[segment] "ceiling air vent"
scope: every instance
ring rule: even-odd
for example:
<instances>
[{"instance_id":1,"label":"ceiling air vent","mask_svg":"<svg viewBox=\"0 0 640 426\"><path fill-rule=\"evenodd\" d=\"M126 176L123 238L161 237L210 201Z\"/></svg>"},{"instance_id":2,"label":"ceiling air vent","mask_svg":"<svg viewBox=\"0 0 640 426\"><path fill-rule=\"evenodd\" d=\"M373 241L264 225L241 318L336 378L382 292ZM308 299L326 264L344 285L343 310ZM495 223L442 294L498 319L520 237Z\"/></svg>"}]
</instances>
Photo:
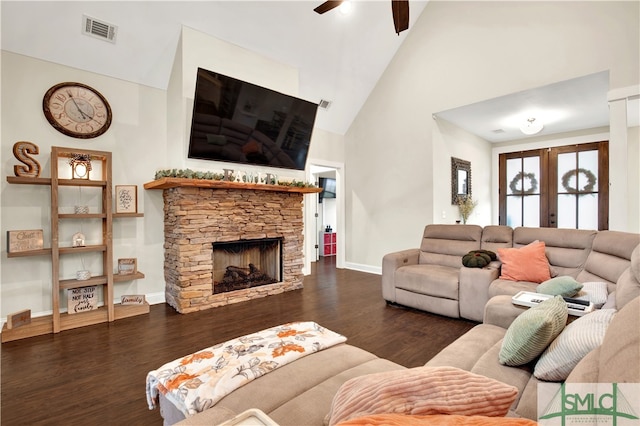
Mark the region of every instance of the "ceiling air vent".
<instances>
[{"instance_id":1,"label":"ceiling air vent","mask_svg":"<svg viewBox=\"0 0 640 426\"><path fill-rule=\"evenodd\" d=\"M332 102L327 100L321 99L318 105L320 109L327 110L328 110Z\"/></svg>"},{"instance_id":2,"label":"ceiling air vent","mask_svg":"<svg viewBox=\"0 0 640 426\"><path fill-rule=\"evenodd\" d=\"M499 129L495 129L491 131L495 134L498 134L505 133L505 130L500 128Z\"/></svg>"},{"instance_id":3,"label":"ceiling air vent","mask_svg":"<svg viewBox=\"0 0 640 426\"><path fill-rule=\"evenodd\" d=\"M116 39L117 31L117 26L96 19L83 14L82 30L83 34L107 41L115 43Z\"/></svg>"}]
</instances>

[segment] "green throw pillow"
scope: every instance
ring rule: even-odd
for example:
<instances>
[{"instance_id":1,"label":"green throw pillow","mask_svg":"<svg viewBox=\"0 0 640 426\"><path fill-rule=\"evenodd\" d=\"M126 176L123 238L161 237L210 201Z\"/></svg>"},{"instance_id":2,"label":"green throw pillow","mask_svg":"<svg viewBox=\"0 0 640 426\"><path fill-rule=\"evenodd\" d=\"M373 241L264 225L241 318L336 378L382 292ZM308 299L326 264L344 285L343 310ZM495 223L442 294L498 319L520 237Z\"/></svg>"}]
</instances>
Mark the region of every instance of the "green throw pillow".
<instances>
[{"instance_id":1,"label":"green throw pillow","mask_svg":"<svg viewBox=\"0 0 640 426\"><path fill-rule=\"evenodd\" d=\"M574 297L583 287L583 285L570 276L559 276L545 281L538 285L536 289L537 293L552 295L559 295L565 297Z\"/></svg>"},{"instance_id":2,"label":"green throw pillow","mask_svg":"<svg viewBox=\"0 0 640 426\"><path fill-rule=\"evenodd\" d=\"M519 315L513 322L505 334L499 356L499 362L504 365L517 366L525 364L533 360L544 351L565 327L568 315L567 305L560 295L542 302Z\"/></svg>"}]
</instances>

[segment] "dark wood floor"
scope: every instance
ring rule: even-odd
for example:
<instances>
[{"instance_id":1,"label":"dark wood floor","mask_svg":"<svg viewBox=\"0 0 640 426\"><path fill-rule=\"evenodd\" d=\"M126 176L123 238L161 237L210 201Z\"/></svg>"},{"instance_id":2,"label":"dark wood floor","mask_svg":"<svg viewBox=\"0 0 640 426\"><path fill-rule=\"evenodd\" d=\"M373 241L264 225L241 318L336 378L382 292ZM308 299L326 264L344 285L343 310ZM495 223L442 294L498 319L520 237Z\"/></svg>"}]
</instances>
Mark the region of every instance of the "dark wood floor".
<instances>
[{"instance_id":1,"label":"dark wood floor","mask_svg":"<svg viewBox=\"0 0 640 426\"><path fill-rule=\"evenodd\" d=\"M256 300L181 316L166 305L153 305L148 315L3 344L1 348L1 425L65 424L70 425L160 425L162 421L158 410L148 411L145 395L145 379L147 372L169 361L219 342L290 321L309 320L347 336L349 343L408 367L422 365L445 346L476 324L468 321L451 319L406 308L387 305L381 295L381 276L348 270L335 269L334 258L326 258L315 264L312 275L305 277L304 289Z\"/></svg>"}]
</instances>

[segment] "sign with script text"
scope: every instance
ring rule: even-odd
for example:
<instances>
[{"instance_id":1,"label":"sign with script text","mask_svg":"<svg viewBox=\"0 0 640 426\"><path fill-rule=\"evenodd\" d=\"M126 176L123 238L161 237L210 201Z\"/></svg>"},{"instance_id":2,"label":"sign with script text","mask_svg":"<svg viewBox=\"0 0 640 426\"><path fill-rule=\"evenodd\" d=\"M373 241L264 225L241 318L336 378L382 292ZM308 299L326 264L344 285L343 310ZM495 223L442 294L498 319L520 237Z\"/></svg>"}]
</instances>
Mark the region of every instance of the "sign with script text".
<instances>
[{"instance_id":1,"label":"sign with script text","mask_svg":"<svg viewBox=\"0 0 640 426\"><path fill-rule=\"evenodd\" d=\"M73 314L93 310L97 308L97 286L91 286L82 288L68 289L68 314Z\"/></svg>"}]
</instances>

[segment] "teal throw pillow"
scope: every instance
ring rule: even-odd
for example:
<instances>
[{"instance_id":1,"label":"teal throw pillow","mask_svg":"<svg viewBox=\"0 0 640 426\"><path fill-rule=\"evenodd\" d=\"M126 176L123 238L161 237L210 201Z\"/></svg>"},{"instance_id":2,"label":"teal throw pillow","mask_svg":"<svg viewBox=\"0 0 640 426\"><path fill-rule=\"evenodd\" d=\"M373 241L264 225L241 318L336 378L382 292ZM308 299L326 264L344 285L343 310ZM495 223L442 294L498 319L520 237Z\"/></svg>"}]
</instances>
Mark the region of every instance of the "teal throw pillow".
<instances>
[{"instance_id":1,"label":"teal throw pillow","mask_svg":"<svg viewBox=\"0 0 640 426\"><path fill-rule=\"evenodd\" d=\"M579 283L572 276L559 276L547 280L538 285L536 289L537 293L552 295L559 295L565 297L573 297L583 288L583 284Z\"/></svg>"},{"instance_id":2,"label":"teal throw pillow","mask_svg":"<svg viewBox=\"0 0 640 426\"><path fill-rule=\"evenodd\" d=\"M525 364L533 360L543 352L549 345L562 331L566 325L568 314L567 305L560 295L542 302L519 315L512 323L505 334L499 355L499 363L510 366L517 366Z\"/></svg>"}]
</instances>

